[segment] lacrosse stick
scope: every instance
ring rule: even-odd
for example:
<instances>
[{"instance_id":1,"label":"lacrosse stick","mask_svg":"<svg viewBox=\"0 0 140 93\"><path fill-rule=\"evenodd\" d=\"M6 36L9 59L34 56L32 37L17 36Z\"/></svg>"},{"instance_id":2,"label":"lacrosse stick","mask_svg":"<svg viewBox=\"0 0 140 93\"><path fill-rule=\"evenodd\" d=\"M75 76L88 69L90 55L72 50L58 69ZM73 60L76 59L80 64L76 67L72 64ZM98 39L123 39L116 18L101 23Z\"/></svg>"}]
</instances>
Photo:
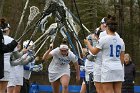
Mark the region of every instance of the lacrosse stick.
<instances>
[{"instance_id":1,"label":"lacrosse stick","mask_svg":"<svg viewBox=\"0 0 140 93\"><path fill-rule=\"evenodd\" d=\"M30 31L31 28L35 27L35 32L37 32L38 29L41 21L45 17L44 15L34 24L32 26L30 26L30 28L27 29L27 31L24 32L21 37L17 41L20 41L21 38ZM36 27L35 26L36 26Z\"/></svg>"},{"instance_id":2,"label":"lacrosse stick","mask_svg":"<svg viewBox=\"0 0 140 93\"><path fill-rule=\"evenodd\" d=\"M36 6L32 6L31 8L30 6L30 14L28 18L27 26L30 25L30 24L36 16L40 13L38 8Z\"/></svg>"},{"instance_id":3,"label":"lacrosse stick","mask_svg":"<svg viewBox=\"0 0 140 93\"><path fill-rule=\"evenodd\" d=\"M44 41L37 51L36 52L34 56L36 56L41 49L43 47L50 36L46 36L45 40Z\"/></svg>"},{"instance_id":4,"label":"lacrosse stick","mask_svg":"<svg viewBox=\"0 0 140 93\"><path fill-rule=\"evenodd\" d=\"M30 24L39 13L40 13L38 8L36 6L32 6L31 8L30 6L30 15L29 15L27 24L24 30L22 35L26 34L28 32L27 29Z\"/></svg>"},{"instance_id":5,"label":"lacrosse stick","mask_svg":"<svg viewBox=\"0 0 140 93\"><path fill-rule=\"evenodd\" d=\"M53 29L56 29L57 27L57 23L52 23L54 24L51 24L49 28L45 31L45 33L36 40L33 44L34 45L46 35L51 35L57 32Z\"/></svg>"},{"instance_id":6,"label":"lacrosse stick","mask_svg":"<svg viewBox=\"0 0 140 93\"><path fill-rule=\"evenodd\" d=\"M44 10L43 11L47 10L50 4L51 0L46 0Z\"/></svg>"},{"instance_id":7,"label":"lacrosse stick","mask_svg":"<svg viewBox=\"0 0 140 93\"><path fill-rule=\"evenodd\" d=\"M79 20L80 24L84 37L86 37L85 34L85 32L83 28L82 23L78 9L77 5L75 0L73 0L74 2L75 7Z\"/></svg>"},{"instance_id":8,"label":"lacrosse stick","mask_svg":"<svg viewBox=\"0 0 140 93\"><path fill-rule=\"evenodd\" d=\"M37 51L34 56L36 56L38 53L42 48L45 44L46 42L49 38L50 36L51 38L50 42L53 43L55 39L56 35L58 31L57 32L51 35L47 36L46 37L46 38L42 44Z\"/></svg>"},{"instance_id":9,"label":"lacrosse stick","mask_svg":"<svg viewBox=\"0 0 140 93\"><path fill-rule=\"evenodd\" d=\"M71 10L66 9L66 12L67 10L80 25L80 22L78 18L71 12L69 11ZM83 24L82 23L83 28L89 33L91 33L91 31Z\"/></svg>"},{"instance_id":10,"label":"lacrosse stick","mask_svg":"<svg viewBox=\"0 0 140 93\"><path fill-rule=\"evenodd\" d=\"M44 7L44 10L45 12L43 12L43 14L41 18L36 22L34 22L36 23L31 26L30 27L29 29L25 28L25 30L21 37L17 40L20 41L21 38L30 31L30 29L36 26L40 26L39 25L41 21L44 17L49 15L50 13L50 12L49 10L49 13L45 13L48 12L47 10L46 12ZM33 8L30 10L37 11L39 10L37 8ZM31 19L29 18L33 19L31 16L27 19ZM47 5L49 4L46 4L45 7L47 7L46 5ZM28 25L30 22L27 22ZM51 10L52 9L48 9L50 10ZM47 0L46 2L47 3ZM36 9L38 10L35 10ZM33 12L33 14L34 14L34 13ZM32 14L31 13L31 15L32 15ZM27 30L27 31L26 32L26 30Z\"/></svg>"},{"instance_id":11,"label":"lacrosse stick","mask_svg":"<svg viewBox=\"0 0 140 93\"><path fill-rule=\"evenodd\" d=\"M60 31L61 34L64 38L68 38L68 42L69 42L71 47L73 51L75 50L74 45L73 45L71 40L69 39L72 39L68 36L70 36L67 32L67 36L64 32L62 27ZM80 53L79 50L80 52L79 48L77 48L78 52L78 55L80 55ZM76 47L78 45L76 41ZM75 53L76 55L76 52Z\"/></svg>"},{"instance_id":12,"label":"lacrosse stick","mask_svg":"<svg viewBox=\"0 0 140 93\"><path fill-rule=\"evenodd\" d=\"M58 25L55 23L53 23L48 29L46 32L48 32L48 36L47 34L46 38L40 47L35 54L35 57L37 55L40 50L44 45L48 38L51 37L51 42L54 42L56 35L58 31L56 28L58 28L56 26Z\"/></svg>"},{"instance_id":13,"label":"lacrosse stick","mask_svg":"<svg viewBox=\"0 0 140 93\"><path fill-rule=\"evenodd\" d=\"M14 37L16 40L18 32L20 28L22 22L25 15L25 12L27 8L29 1L30 0L27 0L24 7L20 20L15 33L15 37Z\"/></svg>"},{"instance_id":14,"label":"lacrosse stick","mask_svg":"<svg viewBox=\"0 0 140 93\"><path fill-rule=\"evenodd\" d=\"M44 17L41 21L40 24L41 30L44 34L45 28L45 26L48 21L47 22L48 17L52 16L52 14L48 14L50 15Z\"/></svg>"},{"instance_id":15,"label":"lacrosse stick","mask_svg":"<svg viewBox=\"0 0 140 93\"><path fill-rule=\"evenodd\" d=\"M69 43L71 47L73 52L74 52L75 55L79 57L77 52L76 51L75 46L74 46L70 36L68 32L67 32L65 28L64 27L63 31L67 37Z\"/></svg>"},{"instance_id":16,"label":"lacrosse stick","mask_svg":"<svg viewBox=\"0 0 140 93\"><path fill-rule=\"evenodd\" d=\"M67 26L71 32L72 32L74 36L76 41L76 45L79 56L80 57L81 57L80 54L83 53L82 48L82 46L78 38L78 34L77 36L78 33L75 31L76 29L73 23L70 23L69 20L66 19L67 21L68 26ZM71 20L71 22L72 22L72 21ZM80 48L80 49L79 50L79 48ZM81 51L80 52L80 50L81 50Z\"/></svg>"}]
</instances>

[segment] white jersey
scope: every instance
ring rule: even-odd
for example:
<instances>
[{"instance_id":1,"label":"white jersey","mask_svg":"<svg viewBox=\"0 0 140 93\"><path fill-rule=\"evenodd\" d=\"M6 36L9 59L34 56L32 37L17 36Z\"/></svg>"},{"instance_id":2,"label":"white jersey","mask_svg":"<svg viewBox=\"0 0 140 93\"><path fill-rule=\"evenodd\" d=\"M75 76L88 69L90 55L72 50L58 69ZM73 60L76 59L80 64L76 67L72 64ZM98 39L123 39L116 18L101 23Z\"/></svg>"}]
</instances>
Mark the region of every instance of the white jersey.
<instances>
[{"instance_id":1,"label":"white jersey","mask_svg":"<svg viewBox=\"0 0 140 93\"><path fill-rule=\"evenodd\" d=\"M4 53L4 71L10 71L10 66L11 68L10 63L10 57L11 53L10 52L8 53ZM4 35L4 44L7 44L14 40L14 39L6 35Z\"/></svg>"},{"instance_id":2,"label":"white jersey","mask_svg":"<svg viewBox=\"0 0 140 93\"><path fill-rule=\"evenodd\" d=\"M104 73L108 71L114 71L118 72L119 74L118 70L122 72L121 73L123 76L123 71L121 62L120 57L120 55L121 51L125 51L125 47L124 43L122 39L116 35L114 36L110 35L106 35L108 36L105 36L99 39L98 43L96 47L100 49L101 49L102 55L102 68L101 68ZM111 76L109 77L104 79L103 82L110 81L111 81L111 79L112 78L113 78L112 80L114 81L116 80L114 79L115 77L111 77ZM117 82L120 78L120 81L123 81L123 78L121 77L118 79L116 79ZM110 72L107 74L110 75L108 74L112 72ZM103 75L106 76L107 76L107 75Z\"/></svg>"},{"instance_id":3,"label":"white jersey","mask_svg":"<svg viewBox=\"0 0 140 93\"><path fill-rule=\"evenodd\" d=\"M69 63L72 61L74 63L78 61L78 57L77 59L76 55L72 54L74 53L69 50L68 52L68 56L64 57L60 54L60 49L59 48L55 48L55 49L50 52L50 53L53 57L53 58L50 64L48 69L49 73L49 81L52 82L56 81L58 79L65 74L66 75L70 76L70 68Z\"/></svg>"},{"instance_id":4,"label":"white jersey","mask_svg":"<svg viewBox=\"0 0 140 93\"><path fill-rule=\"evenodd\" d=\"M96 59L94 65L94 81L97 82L101 82L101 74L102 60L102 52L101 51L96 55Z\"/></svg>"},{"instance_id":5,"label":"white jersey","mask_svg":"<svg viewBox=\"0 0 140 93\"><path fill-rule=\"evenodd\" d=\"M106 30L102 32L101 32L99 36L99 38L101 38L107 35L107 31ZM115 31L116 36L120 37L118 33L116 32Z\"/></svg>"},{"instance_id":6,"label":"white jersey","mask_svg":"<svg viewBox=\"0 0 140 93\"><path fill-rule=\"evenodd\" d=\"M87 59L85 61L85 70L88 74L93 73L94 69L94 62L90 61Z\"/></svg>"},{"instance_id":7,"label":"white jersey","mask_svg":"<svg viewBox=\"0 0 140 93\"><path fill-rule=\"evenodd\" d=\"M105 36L100 39L99 39L98 43L96 47L102 50L102 56L103 62L107 62L107 63L111 61L111 62L118 61L116 62L120 61L120 53L121 51L125 51L125 46L123 40L117 36L114 36L108 35L106 36Z\"/></svg>"},{"instance_id":8,"label":"white jersey","mask_svg":"<svg viewBox=\"0 0 140 93\"><path fill-rule=\"evenodd\" d=\"M16 66L15 67L16 73L16 77L22 77L23 79L24 71L23 65L18 65ZM27 56L27 54L24 54L22 57L24 60Z\"/></svg>"},{"instance_id":9,"label":"white jersey","mask_svg":"<svg viewBox=\"0 0 140 93\"><path fill-rule=\"evenodd\" d=\"M78 58L77 59L76 55L72 54L74 53L69 50L68 52L68 56L64 57L60 54L60 50L61 49L57 48L53 50L49 53L53 56L53 58L50 64L48 69L49 71L49 73L55 73L61 71L66 70L70 68L69 64L72 60L72 62L77 62Z\"/></svg>"},{"instance_id":10,"label":"white jersey","mask_svg":"<svg viewBox=\"0 0 140 93\"><path fill-rule=\"evenodd\" d=\"M28 80L30 79L31 73L32 72L29 68L29 70L24 70L24 78ZM27 67L32 68L34 66L35 62L36 61L34 61L29 63L25 66L29 66ZM26 54L27 54L27 53L26 52Z\"/></svg>"}]
</instances>

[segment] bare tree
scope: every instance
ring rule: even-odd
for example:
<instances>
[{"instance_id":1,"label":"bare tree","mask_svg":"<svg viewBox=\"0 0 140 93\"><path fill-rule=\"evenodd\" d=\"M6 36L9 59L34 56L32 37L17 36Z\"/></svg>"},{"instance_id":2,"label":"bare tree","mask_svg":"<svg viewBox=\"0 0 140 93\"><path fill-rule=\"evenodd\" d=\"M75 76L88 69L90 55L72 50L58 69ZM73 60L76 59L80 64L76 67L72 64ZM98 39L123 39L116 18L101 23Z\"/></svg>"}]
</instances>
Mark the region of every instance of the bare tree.
<instances>
[{"instance_id":1,"label":"bare tree","mask_svg":"<svg viewBox=\"0 0 140 93\"><path fill-rule=\"evenodd\" d=\"M6 0L1 0L0 3L1 1L0 8L0 16L1 18L3 13L4 1Z\"/></svg>"},{"instance_id":2,"label":"bare tree","mask_svg":"<svg viewBox=\"0 0 140 93\"><path fill-rule=\"evenodd\" d=\"M123 12L124 12L123 8L124 2L123 0L119 0L119 32L122 37L123 37L123 33L124 29L123 26L124 28L123 24L124 26L124 16Z\"/></svg>"}]
</instances>

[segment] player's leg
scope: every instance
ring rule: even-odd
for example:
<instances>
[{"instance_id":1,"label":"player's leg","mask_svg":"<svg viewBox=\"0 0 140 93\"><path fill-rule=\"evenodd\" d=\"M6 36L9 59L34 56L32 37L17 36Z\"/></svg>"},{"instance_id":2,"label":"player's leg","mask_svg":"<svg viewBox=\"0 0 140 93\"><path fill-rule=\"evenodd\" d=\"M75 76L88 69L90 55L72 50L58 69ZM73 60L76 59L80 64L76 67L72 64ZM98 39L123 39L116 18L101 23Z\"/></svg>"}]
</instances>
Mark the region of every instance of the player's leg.
<instances>
[{"instance_id":1,"label":"player's leg","mask_svg":"<svg viewBox=\"0 0 140 93\"><path fill-rule=\"evenodd\" d=\"M104 93L114 93L113 86L113 82L104 82L106 83L102 83L103 87Z\"/></svg>"},{"instance_id":2,"label":"player's leg","mask_svg":"<svg viewBox=\"0 0 140 93\"><path fill-rule=\"evenodd\" d=\"M80 93L86 93L86 85L84 81L83 80L81 88Z\"/></svg>"},{"instance_id":3,"label":"player's leg","mask_svg":"<svg viewBox=\"0 0 140 93\"><path fill-rule=\"evenodd\" d=\"M8 81L0 81L0 93L5 93L5 89L6 91Z\"/></svg>"},{"instance_id":4,"label":"player's leg","mask_svg":"<svg viewBox=\"0 0 140 93\"><path fill-rule=\"evenodd\" d=\"M13 93L14 91L14 87L16 86L8 86L7 89L7 93Z\"/></svg>"},{"instance_id":5,"label":"player's leg","mask_svg":"<svg viewBox=\"0 0 140 93\"><path fill-rule=\"evenodd\" d=\"M115 93L121 93L122 86L122 82L114 82L113 86L114 92Z\"/></svg>"},{"instance_id":6,"label":"player's leg","mask_svg":"<svg viewBox=\"0 0 140 93\"><path fill-rule=\"evenodd\" d=\"M60 84L59 80L55 80L57 81L51 82L51 85L53 89L53 93L59 93L59 90Z\"/></svg>"},{"instance_id":7,"label":"player's leg","mask_svg":"<svg viewBox=\"0 0 140 93\"><path fill-rule=\"evenodd\" d=\"M102 83L100 82L95 82L95 85L97 93L104 93Z\"/></svg>"},{"instance_id":8,"label":"player's leg","mask_svg":"<svg viewBox=\"0 0 140 93\"><path fill-rule=\"evenodd\" d=\"M16 85L14 88L14 93L20 93L21 87L21 85Z\"/></svg>"},{"instance_id":9,"label":"player's leg","mask_svg":"<svg viewBox=\"0 0 140 93\"><path fill-rule=\"evenodd\" d=\"M68 88L70 77L69 75L63 75L62 77L61 75L60 81L62 85L62 93L68 93Z\"/></svg>"}]
</instances>

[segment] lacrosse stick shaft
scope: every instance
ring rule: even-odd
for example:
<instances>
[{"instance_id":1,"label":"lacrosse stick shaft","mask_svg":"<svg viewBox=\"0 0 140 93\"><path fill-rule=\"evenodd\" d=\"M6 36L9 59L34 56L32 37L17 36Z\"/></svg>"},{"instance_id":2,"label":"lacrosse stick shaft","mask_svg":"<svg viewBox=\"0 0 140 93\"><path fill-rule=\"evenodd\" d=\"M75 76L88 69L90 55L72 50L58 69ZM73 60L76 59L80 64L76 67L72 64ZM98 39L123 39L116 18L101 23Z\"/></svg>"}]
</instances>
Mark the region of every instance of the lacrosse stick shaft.
<instances>
[{"instance_id":1,"label":"lacrosse stick shaft","mask_svg":"<svg viewBox=\"0 0 140 93\"><path fill-rule=\"evenodd\" d=\"M31 27L26 30L28 31L25 31L22 35L17 41L20 41L21 40L24 35L25 37L25 33L26 35L32 28L36 26L36 29L38 27L40 22L43 18L42 16L36 23L31 26L29 26Z\"/></svg>"},{"instance_id":2,"label":"lacrosse stick shaft","mask_svg":"<svg viewBox=\"0 0 140 93\"><path fill-rule=\"evenodd\" d=\"M46 35L46 33L45 33L41 35L33 44L34 45Z\"/></svg>"},{"instance_id":3,"label":"lacrosse stick shaft","mask_svg":"<svg viewBox=\"0 0 140 93\"><path fill-rule=\"evenodd\" d=\"M41 49L45 44L49 37L48 35L45 40L42 44L37 51L34 56L36 56Z\"/></svg>"},{"instance_id":4,"label":"lacrosse stick shaft","mask_svg":"<svg viewBox=\"0 0 140 93\"><path fill-rule=\"evenodd\" d=\"M26 31L19 37L20 38L16 40L19 41L23 38L21 37L23 37L33 28L36 24L33 25L29 27L31 28L26 29Z\"/></svg>"},{"instance_id":5,"label":"lacrosse stick shaft","mask_svg":"<svg viewBox=\"0 0 140 93\"><path fill-rule=\"evenodd\" d=\"M43 38L40 40L41 41L36 44L35 45L35 49L47 39L45 38ZM47 36L46 35L46 37L47 37Z\"/></svg>"},{"instance_id":6,"label":"lacrosse stick shaft","mask_svg":"<svg viewBox=\"0 0 140 93\"><path fill-rule=\"evenodd\" d=\"M72 48L72 50L74 53L75 54L78 56L78 55L74 46L70 36L68 32L64 30L63 30L67 37L69 43Z\"/></svg>"},{"instance_id":7,"label":"lacrosse stick shaft","mask_svg":"<svg viewBox=\"0 0 140 93\"><path fill-rule=\"evenodd\" d=\"M86 37L82 24L82 23L78 9L77 5L75 0L73 0L74 2L74 3L76 10L80 23L81 28L83 32L84 37Z\"/></svg>"},{"instance_id":8,"label":"lacrosse stick shaft","mask_svg":"<svg viewBox=\"0 0 140 93\"><path fill-rule=\"evenodd\" d=\"M80 25L80 22L78 18L71 12L67 9L66 12L67 10ZM91 33L91 31L83 24L82 23L83 28L89 33Z\"/></svg>"},{"instance_id":9,"label":"lacrosse stick shaft","mask_svg":"<svg viewBox=\"0 0 140 93\"><path fill-rule=\"evenodd\" d=\"M69 26L70 26L73 34L76 41L76 45L79 56L81 59L81 55L79 54L83 54L82 46L80 41L76 32L73 28L68 19L67 22ZM70 29L70 28L69 27L69 29Z\"/></svg>"},{"instance_id":10,"label":"lacrosse stick shaft","mask_svg":"<svg viewBox=\"0 0 140 93\"><path fill-rule=\"evenodd\" d=\"M20 28L22 22L25 15L25 12L27 8L29 1L30 0L27 0L24 7L20 20L16 30L15 37L14 37L16 40L18 32Z\"/></svg>"},{"instance_id":11,"label":"lacrosse stick shaft","mask_svg":"<svg viewBox=\"0 0 140 93\"><path fill-rule=\"evenodd\" d=\"M56 33L54 33L48 36L49 35L47 35L45 40L40 47L35 54L35 57L41 49L45 44L49 37L52 37L50 36L54 35L54 37L51 43L53 43L56 37L57 31L58 33L58 28L56 32Z\"/></svg>"},{"instance_id":12,"label":"lacrosse stick shaft","mask_svg":"<svg viewBox=\"0 0 140 93\"><path fill-rule=\"evenodd\" d=\"M54 24L50 24L52 25L46 30L44 34L39 37L34 43L35 44L46 35L49 34L47 35L52 35L57 32L53 31L53 29L56 29L57 25L56 23L52 23Z\"/></svg>"},{"instance_id":13,"label":"lacrosse stick shaft","mask_svg":"<svg viewBox=\"0 0 140 93\"><path fill-rule=\"evenodd\" d=\"M36 27L30 38L28 43L26 47L26 49L27 49L32 39L35 35L38 29L38 27Z\"/></svg>"}]
</instances>

